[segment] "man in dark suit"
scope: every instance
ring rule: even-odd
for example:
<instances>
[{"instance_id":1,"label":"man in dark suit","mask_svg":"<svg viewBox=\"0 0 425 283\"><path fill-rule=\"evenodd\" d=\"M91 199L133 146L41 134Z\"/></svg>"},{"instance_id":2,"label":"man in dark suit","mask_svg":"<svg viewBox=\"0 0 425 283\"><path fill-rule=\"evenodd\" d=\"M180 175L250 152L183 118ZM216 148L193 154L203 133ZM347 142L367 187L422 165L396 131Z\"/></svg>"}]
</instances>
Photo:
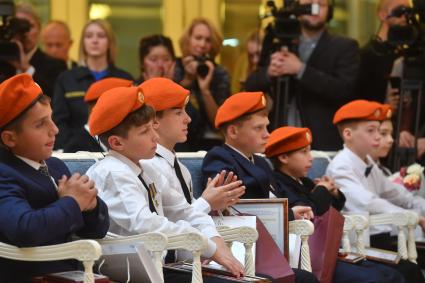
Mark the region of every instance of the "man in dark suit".
<instances>
[{"instance_id":1,"label":"man in dark suit","mask_svg":"<svg viewBox=\"0 0 425 283\"><path fill-rule=\"evenodd\" d=\"M47 96L52 97L56 80L59 74L67 69L66 63L62 61L49 56L45 53L37 46L41 28L41 22L39 17L32 6L27 3L22 3L16 6L16 17L22 19L27 20L30 24L30 30L26 33L21 42L23 50L22 58L21 62L20 71L32 75L35 82L39 84Z\"/></svg>"},{"instance_id":2,"label":"man in dark suit","mask_svg":"<svg viewBox=\"0 0 425 283\"><path fill-rule=\"evenodd\" d=\"M0 241L21 247L26 247L58 244L68 242L75 233L78 237L97 238L103 238L107 233L109 226L109 219L107 206L97 195L97 190L87 176L76 174L72 176L64 163L58 159L51 157L56 134L58 130L51 117L52 112L49 98L43 94L40 88L28 74L21 74L13 77L0 84L0 113L5 114L0 116L0 216ZM77 269L77 262L71 260L39 262L37 263L11 260L3 258L0 261L0 277L2 282L26 282L32 277L54 272L73 270Z\"/></svg>"},{"instance_id":3,"label":"man in dark suit","mask_svg":"<svg viewBox=\"0 0 425 283\"><path fill-rule=\"evenodd\" d=\"M312 148L323 150L337 150L342 146L342 142L332 122L333 115L338 108L351 99L359 65L358 45L355 40L329 34L326 28L326 23L331 17L330 6L327 0L300 0L300 4L316 4L320 6L320 11L318 15L308 15L300 16L301 30L297 54L283 49L273 53L270 58L269 62L250 75L246 82L246 91L260 91L270 92L270 87L276 85L277 78L291 75L288 104L283 106L283 93L270 93L273 99L280 95L282 104L273 106L281 111L285 111L286 121L271 121L279 126L284 125L301 126L310 128L315 138Z\"/></svg>"}]
</instances>

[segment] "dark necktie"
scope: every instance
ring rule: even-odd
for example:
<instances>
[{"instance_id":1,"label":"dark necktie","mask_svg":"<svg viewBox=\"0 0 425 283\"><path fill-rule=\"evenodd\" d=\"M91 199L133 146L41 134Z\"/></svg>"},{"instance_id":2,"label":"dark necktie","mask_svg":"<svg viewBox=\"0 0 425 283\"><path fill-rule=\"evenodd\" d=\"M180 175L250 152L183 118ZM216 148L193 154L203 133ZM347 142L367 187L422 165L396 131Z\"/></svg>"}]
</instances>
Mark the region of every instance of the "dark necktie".
<instances>
[{"instance_id":1,"label":"dark necktie","mask_svg":"<svg viewBox=\"0 0 425 283\"><path fill-rule=\"evenodd\" d=\"M38 170L41 174L45 176L50 178L50 176L47 165L41 165Z\"/></svg>"},{"instance_id":2,"label":"dark necktie","mask_svg":"<svg viewBox=\"0 0 425 283\"><path fill-rule=\"evenodd\" d=\"M179 181L185 197L188 203L191 204L192 202L191 194L189 189L185 181L180 167L178 162L177 157L175 157L174 164L174 169L177 177Z\"/></svg>"},{"instance_id":3,"label":"dark necktie","mask_svg":"<svg viewBox=\"0 0 425 283\"><path fill-rule=\"evenodd\" d=\"M371 171L373 167L373 165L369 165L371 166L367 166L365 172L365 177L367 178L371 172Z\"/></svg>"},{"instance_id":4,"label":"dark necktie","mask_svg":"<svg viewBox=\"0 0 425 283\"><path fill-rule=\"evenodd\" d=\"M151 212L154 213L158 214L158 213L154 204L153 195L154 192L152 190L154 189L151 187L149 187L143 179L141 175L138 175L139 180L142 182L143 186L147 191L148 192L149 206Z\"/></svg>"}]
</instances>

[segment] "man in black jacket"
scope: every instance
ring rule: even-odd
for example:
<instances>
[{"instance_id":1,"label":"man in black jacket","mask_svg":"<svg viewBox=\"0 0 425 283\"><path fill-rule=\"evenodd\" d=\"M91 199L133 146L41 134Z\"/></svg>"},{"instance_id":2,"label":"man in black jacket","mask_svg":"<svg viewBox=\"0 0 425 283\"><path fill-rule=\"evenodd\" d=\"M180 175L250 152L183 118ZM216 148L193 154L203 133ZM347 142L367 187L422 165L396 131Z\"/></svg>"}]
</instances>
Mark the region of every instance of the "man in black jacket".
<instances>
[{"instance_id":1,"label":"man in black jacket","mask_svg":"<svg viewBox=\"0 0 425 283\"><path fill-rule=\"evenodd\" d=\"M16 6L16 17L22 19L27 20L30 24L30 30L26 33L24 38L21 43L22 43L23 52L22 56L24 56L21 61L21 71L30 74L33 78L41 87L46 95L52 98L55 83L58 76L61 72L67 69L65 62L49 56L40 49L37 45L39 38L41 27L41 22L39 17L32 6L27 3L23 3Z\"/></svg>"},{"instance_id":2,"label":"man in black jacket","mask_svg":"<svg viewBox=\"0 0 425 283\"><path fill-rule=\"evenodd\" d=\"M283 49L272 54L268 65L260 68L248 77L245 88L249 91L261 90L270 92L270 86L274 86L274 80L278 77L291 75L289 97L289 105L273 105L281 111L287 111L287 121L277 121L277 125L290 124L288 125L309 127L316 138L313 142L313 148L323 150L337 150L343 145L336 130L332 124L333 113L341 106L352 98L354 86L359 66L358 43L354 40L329 34L326 29L326 23L331 17L331 8L327 0L300 0L300 4L318 4L320 7L318 15L308 15L300 16L301 29L300 42L298 48L298 55ZM276 93L271 93L272 98L276 97Z\"/></svg>"}]
</instances>

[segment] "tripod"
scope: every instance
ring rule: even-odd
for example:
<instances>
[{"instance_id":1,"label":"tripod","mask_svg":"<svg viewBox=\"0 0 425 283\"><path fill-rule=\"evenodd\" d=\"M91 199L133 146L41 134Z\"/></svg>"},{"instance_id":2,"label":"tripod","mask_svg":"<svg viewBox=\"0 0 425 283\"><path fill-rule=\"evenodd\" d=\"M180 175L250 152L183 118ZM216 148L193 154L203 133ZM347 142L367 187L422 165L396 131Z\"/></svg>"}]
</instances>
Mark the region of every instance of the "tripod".
<instances>
[{"instance_id":1,"label":"tripod","mask_svg":"<svg viewBox=\"0 0 425 283\"><path fill-rule=\"evenodd\" d=\"M423 81L415 79L403 79L401 83L400 98L398 104L397 118L395 130L395 147L393 153L391 157L392 163L392 171L398 171L401 165L407 165L415 162L417 154L417 142L419 130L420 117L422 101L423 85ZM410 94L413 102L413 95L416 95L416 107L414 123L414 147L410 148L403 148L399 146L401 126L403 114L403 103L408 94Z\"/></svg>"}]
</instances>

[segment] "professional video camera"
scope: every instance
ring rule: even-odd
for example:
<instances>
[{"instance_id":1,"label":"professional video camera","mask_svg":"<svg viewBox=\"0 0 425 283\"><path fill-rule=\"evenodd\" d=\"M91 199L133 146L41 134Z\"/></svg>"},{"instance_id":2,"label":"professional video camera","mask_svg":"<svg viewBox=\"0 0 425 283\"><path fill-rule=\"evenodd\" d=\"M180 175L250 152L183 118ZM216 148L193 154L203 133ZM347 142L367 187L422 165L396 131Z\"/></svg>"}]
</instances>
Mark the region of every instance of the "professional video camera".
<instances>
[{"instance_id":1,"label":"professional video camera","mask_svg":"<svg viewBox=\"0 0 425 283\"><path fill-rule=\"evenodd\" d=\"M265 17L274 16L274 21L267 26L265 32L259 66L265 66L271 53L281 49L281 47L286 46L290 51L294 51L298 45L298 39L301 32L301 26L298 17L302 15L318 15L320 7L318 4L301 4L296 0L284 0L284 6L279 9L276 6L274 1L267 1L267 5L271 11Z\"/></svg>"},{"instance_id":2,"label":"professional video camera","mask_svg":"<svg viewBox=\"0 0 425 283\"><path fill-rule=\"evenodd\" d=\"M25 35L30 29L30 23L26 20L20 19L13 17L15 8L14 4L12 0L0 0L0 16L2 20L0 26L0 82L7 78L16 74L16 69L11 62L15 61L19 62L20 58L20 51L18 45L10 40L14 39L18 40L22 42Z\"/></svg>"}]
</instances>

